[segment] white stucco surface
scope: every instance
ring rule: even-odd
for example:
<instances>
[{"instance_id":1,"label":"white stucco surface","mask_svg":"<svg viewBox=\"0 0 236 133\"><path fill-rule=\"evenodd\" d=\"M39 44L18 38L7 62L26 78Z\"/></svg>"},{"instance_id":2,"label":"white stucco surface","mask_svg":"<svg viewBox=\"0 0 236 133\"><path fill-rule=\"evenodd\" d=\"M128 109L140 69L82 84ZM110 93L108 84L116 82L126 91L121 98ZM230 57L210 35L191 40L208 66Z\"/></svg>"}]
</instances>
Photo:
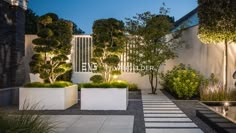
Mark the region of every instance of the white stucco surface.
<instances>
[{"instance_id":1,"label":"white stucco surface","mask_svg":"<svg viewBox=\"0 0 236 133\"><path fill-rule=\"evenodd\" d=\"M126 110L128 105L128 92L127 88L81 88L81 110Z\"/></svg>"},{"instance_id":2,"label":"white stucco surface","mask_svg":"<svg viewBox=\"0 0 236 133\"><path fill-rule=\"evenodd\" d=\"M194 26L184 30L182 37L183 39L183 43L182 48L180 48L176 51L178 56L178 57L172 60L167 61L163 67L159 70L165 72L171 69L176 65L183 63L190 66L198 71L205 76L209 77L211 73L214 73L219 80L223 83L224 65L224 47L223 43L215 44L205 44L201 43L197 36L198 26ZM236 45L231 43L228 47L228 87L231 89L235 89L234 84L235 81L232 77L232 75L236 69ZM150 84L147 76L141 76L141 74L124 72L117 78L121 80L126 80L129 82L137 84L140 89L150 89ZM29 73L29 68L28 63L31 58L32 54L32 40L37 36L33 35L25 35L26 45L26 49L25 66ZM76 83L80 83L89 82L89 78L94 74L90 72L73 72L72 78L72 82ZM162 86L158 85L158 89Z\"/></svg>"},{"instance_id":3,"label":"white stucco surface","mask_svg":"<svg viewBox=\"0 0 236 133\"><path fill-rule=\"evenodd\" d=\"M70 107L78 102L78 89L77 85L72 85L74 86L71 86L63 88L20 88L19 93L19 110L28 109L30 109L36 106L35 110L62 110L66 109ZM31 108L26 108L25 107L27 106Z\"/></svg>"}]
</instances>

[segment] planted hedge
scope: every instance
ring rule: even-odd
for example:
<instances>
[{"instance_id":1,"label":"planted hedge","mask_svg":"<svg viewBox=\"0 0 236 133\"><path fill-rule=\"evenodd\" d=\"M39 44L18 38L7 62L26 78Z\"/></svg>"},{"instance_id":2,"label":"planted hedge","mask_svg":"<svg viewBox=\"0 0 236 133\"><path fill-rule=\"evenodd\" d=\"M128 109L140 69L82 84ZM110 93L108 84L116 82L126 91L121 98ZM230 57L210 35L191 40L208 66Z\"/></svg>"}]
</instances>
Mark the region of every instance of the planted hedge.
<instances>
[{"instance_id":1,"label":"planted hedge","mask_svg":"<svg viewBox=\"0 0 236 133\"><path fill-rule=\"evenodd\" d=\"M23 86L29 88L34 88L38 87L43 88L62 88L67 87L73 85L71 82L63 81L57 81L51 84L52 83L43 83L37 82L29 83Z\"/></svg>"},{"instance_id":2,"label":"planted hedge","mask_svg":"<svg viewBox=\"0 0 236 133\"><path fill-rule=\"evenodd\" d=\"M102 83L85 83L80 85L81 88L127 88L128 86L128 84L124 82L106 82Z\"/></svg>"}]
</instances>

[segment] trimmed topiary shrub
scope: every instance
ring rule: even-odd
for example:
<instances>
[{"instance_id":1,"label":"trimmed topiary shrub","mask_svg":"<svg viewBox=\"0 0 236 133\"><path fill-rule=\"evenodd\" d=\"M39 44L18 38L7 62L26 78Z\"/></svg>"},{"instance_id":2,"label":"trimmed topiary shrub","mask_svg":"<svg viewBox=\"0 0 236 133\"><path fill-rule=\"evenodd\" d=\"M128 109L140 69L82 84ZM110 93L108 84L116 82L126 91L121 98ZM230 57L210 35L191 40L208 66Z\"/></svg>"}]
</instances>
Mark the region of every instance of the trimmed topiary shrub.
<instances>
[{"instance_id":1,"label":"trimmed topiary shrub","mask_svg":"<svg viewBox=\"0 0 236 133\"><path fill-rule=\"evenodd\" d=\"M127 88L128 86L128 84L124 82L105 82L103 83L88 83L80 84L80 87L83 88Z\"/></svg>"},{"instance_id":2,"label":"trimmed topiary shrub","mask_svg":"<svg viewBox=\"0 0 236 133\"><path fill-rule=\"evenodd\" d=\"M182 99L189 99L199 94L199 87L201 82L202 76L195 70L182 64L180 64L172 69L172 70L167 72L165 75L163 73L162 76L161 75L163 82L162 84L164 88L175 96Z\"/></svg>"},{"instance_id":3,"label":"trimmed topiary shrub","mask_svg":"<svg viewBox=\"0 0 236 133\"><path fill-rule=\"evenodd\" d=\"M104 78L100 75L95 75L91 77L90 80L91 81L94 83L100 83L104 81Z\"/></svg>"}]
</instances>

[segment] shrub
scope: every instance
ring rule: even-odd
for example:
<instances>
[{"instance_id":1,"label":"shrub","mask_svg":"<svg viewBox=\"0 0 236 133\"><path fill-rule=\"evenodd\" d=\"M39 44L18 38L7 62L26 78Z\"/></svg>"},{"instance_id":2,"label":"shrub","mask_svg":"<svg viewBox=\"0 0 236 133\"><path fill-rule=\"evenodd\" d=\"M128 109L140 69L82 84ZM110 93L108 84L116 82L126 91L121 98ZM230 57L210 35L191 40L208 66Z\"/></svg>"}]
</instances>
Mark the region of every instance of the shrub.
<instances>
[{"instance_id":1,"label":"shrub","mask_svg":"<svg viewBox=\"0 0 236 133\"><path fill-rule=\"evenodd\" d=\"M73 84L71 82L63 81L57 81L51 84L49 83L47 83L34 82L32 83L27 84L23 87L35 88L33 87L48 88L61 88L70 86Z\"/></svg>"},{"instance_id":2,"label":"shrub","mask_svg":"<svg viewBox=\"0 0 236 133\"><path fill-rule=\"evenodd\" d=\"M80 84L81 86L81 88L127 88L128 84L124 82L106 82L102 83L88 83Z\"/></svg>"},{"instance_id":3,"label":"shrub","mask_svg":"<svg viewBox=\"0 0 236 133\"><path fill-rule=\"evenodd\" d=\"M100 75L95 75L91 77L90 80L91 81L94 83L100 83L104 81L104 78Z\"/></svg>"},{"instance_id":4,"label":"shrub","mask_svg":"<svg viewBox=\"0 0 236 133\"><path fill-rule=\"evenodd\" d=\"M128 84L128 87L129 91L137 91L138 90L138 86L135 84Z\"/></svg>"},{"instance_id":5,"label":"shrub","mask_svg":"<svg viewBox=\"0 0 236 133\"><path fill-rule=\"evenodd\" d=\"M189 99L197 95L199 91L198 89L200 85L202 77L202 76L193 69L182 64L180 64L172 69L172 70L167 72L165 75L163 73L161 76L163 83L162 82L163 87L173 94L179 98L184 99Z\"/></svg>"}]
</instances>

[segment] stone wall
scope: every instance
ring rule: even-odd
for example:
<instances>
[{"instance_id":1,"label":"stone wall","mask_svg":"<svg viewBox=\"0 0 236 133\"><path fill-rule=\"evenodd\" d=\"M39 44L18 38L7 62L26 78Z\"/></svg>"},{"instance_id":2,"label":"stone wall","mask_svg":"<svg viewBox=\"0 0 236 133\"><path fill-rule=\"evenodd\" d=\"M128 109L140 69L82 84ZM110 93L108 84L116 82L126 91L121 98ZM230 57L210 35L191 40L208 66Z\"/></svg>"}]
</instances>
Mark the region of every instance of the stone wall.
<instances>
[{"instance_id":1,"label":"stone wall","mask_svg":"<svg viewBox=\"0 0 236 133\"><path fill-rule=\"evenodd\" d=\"M24 32L25 26L24 28L25 18L24 9L20 7L11 5L7 2L1 0L0 3L0 23L1 21L0 28L0 88L10 87L15 86L21 86L24 82L25 78L23 58L24 54Z\"/></svg>"}]
</instances>

